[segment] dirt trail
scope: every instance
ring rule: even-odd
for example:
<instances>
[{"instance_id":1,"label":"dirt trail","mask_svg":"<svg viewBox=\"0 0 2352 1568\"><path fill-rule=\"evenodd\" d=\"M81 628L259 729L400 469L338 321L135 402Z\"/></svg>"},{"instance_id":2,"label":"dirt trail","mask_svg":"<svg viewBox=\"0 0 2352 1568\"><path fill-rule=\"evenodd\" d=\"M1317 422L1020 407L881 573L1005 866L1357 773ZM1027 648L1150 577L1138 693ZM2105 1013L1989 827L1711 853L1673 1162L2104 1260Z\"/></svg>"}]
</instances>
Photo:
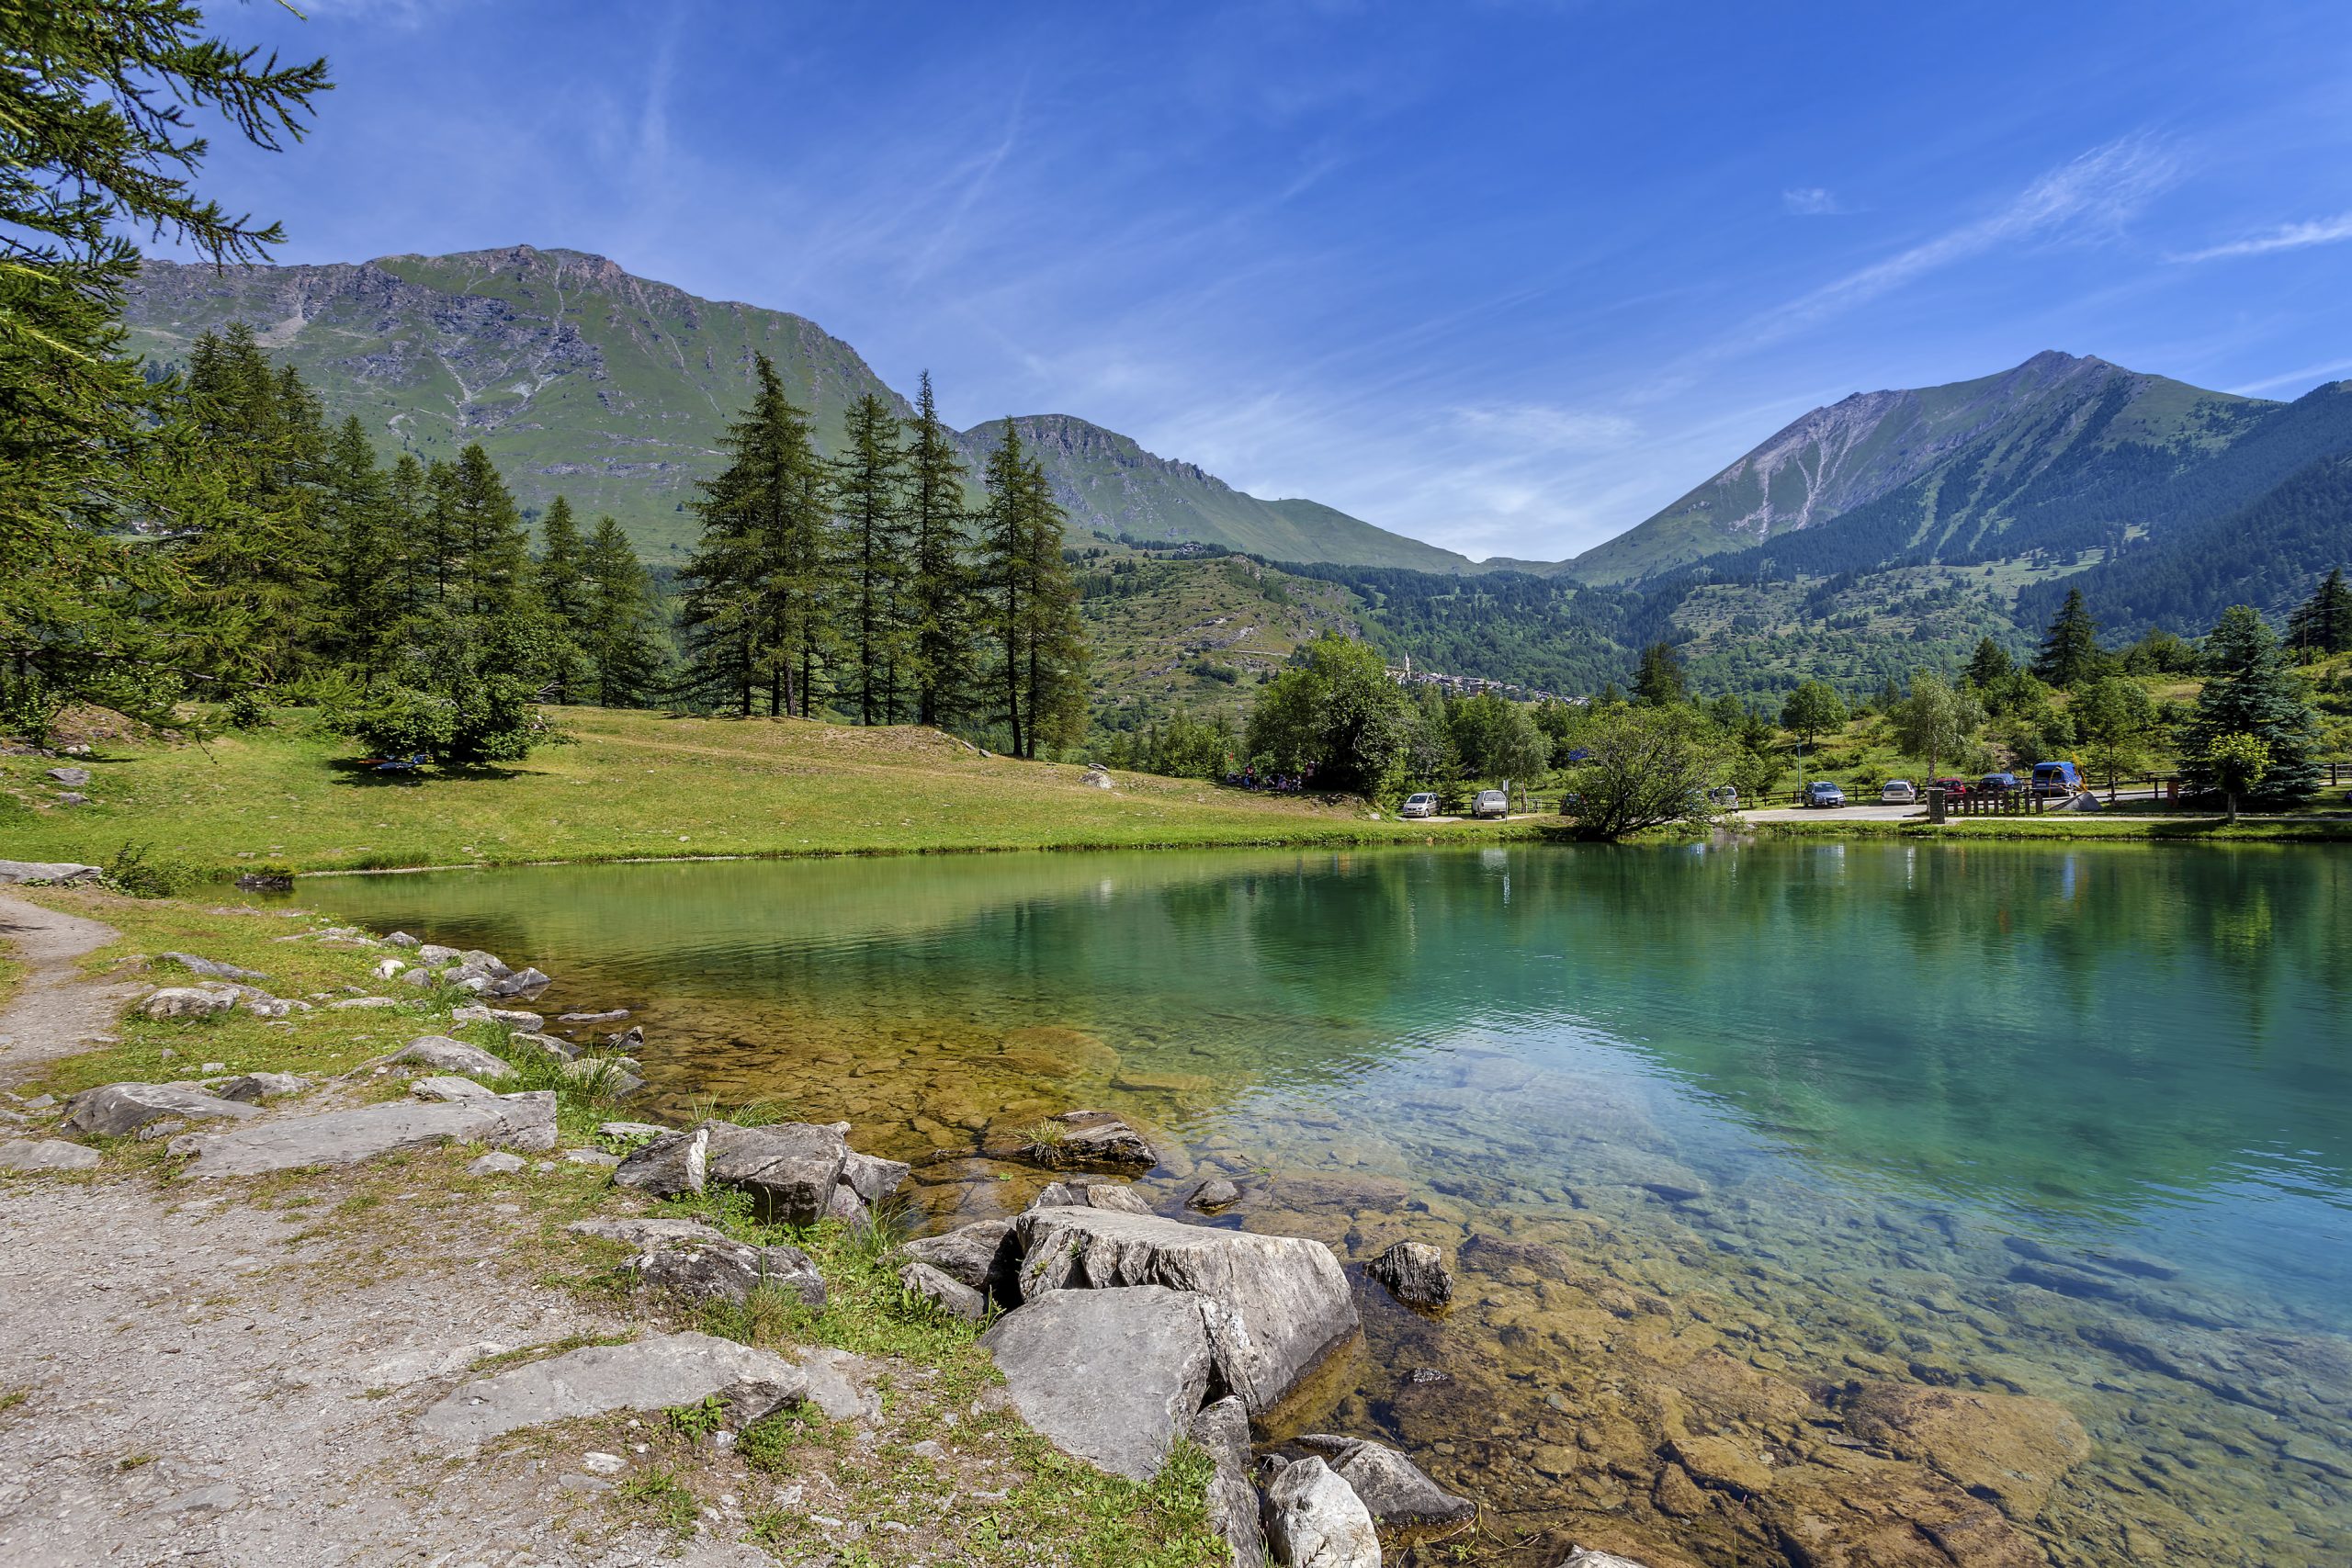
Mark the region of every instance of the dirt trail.
<instances>
[{"instance_id":1,"label":"dirt trail","mask_svg":"<svg viewBox=\"0 0 2352 1568\"><path fill-rule=\"evenodd\" d=\"M677 1550L666 1533L611 1528L573 1475L581 1456L560 1449L454 1465L419 1450L413 1418L485 1354L624 1329L626 1322L508 1266L530 1222L517 1204L483 1203L450 1216L429 1168L415 1171L415 1190L376 1201L413 1244L356 1254L333 1213L351 1176L318 1178L304 1207L263 1207L251 1194L162 1188L151 1175L0 1179L0 1561L17 1568L178 1563L260 1568L406 1563L610 1567L662 1562L739 1568L769 1560L715 1528ZM114 937L110 927L0 896L0 933L32 971L0 1019L11 1041L0 1076L12 1082L107 1030L137 985L90 983L72 962Z\"/></svg>"},{"instance_id":2,"label":"dirt trail","mask_svg":"<svg viewBox=\"0 0 2352 1568\"><path fill-rule=\"evenodd\" d=\"M91 981L79 973L74 961L115 940L118 933L106 924L0 894L0 941L28 971L15 997L0 1008L0 1085L12 1085L34 1075L45 1062L88 1048L91 1036L107 1033L123 1004L148 987L141 983Z\"/></svg>"}]
</instances>

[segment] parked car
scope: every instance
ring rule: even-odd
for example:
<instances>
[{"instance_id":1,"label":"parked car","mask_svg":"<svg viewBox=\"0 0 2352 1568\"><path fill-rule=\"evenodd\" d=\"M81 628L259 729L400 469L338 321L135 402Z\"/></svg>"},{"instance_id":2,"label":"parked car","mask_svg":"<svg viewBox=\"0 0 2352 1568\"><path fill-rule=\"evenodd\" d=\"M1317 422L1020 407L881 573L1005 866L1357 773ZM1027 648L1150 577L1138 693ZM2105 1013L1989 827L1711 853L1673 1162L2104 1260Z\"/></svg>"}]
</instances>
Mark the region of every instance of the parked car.
<instances>
[{"instance_id":1,"label":"parked car","mask_svg":"<svg viewBox=\"0 0 2352 1568\"><path fill-rule=\"evenodd\" d=\"M1507 817L1509 809L1508 795L1498 788L1479 791L1473 803L1473 817L1479 818L1498 818Z\"/></svg>"},{"instance_id":2,"label":"parked car","mask_svg":"<svg viewBox=\"0 0 2352 1568\"><path fill-rule=\"evenodd\" d=\"M1741 804L1736 787L1727 785L1716 787L1708 791L1706 796L1707 806L1717 811L1736 811Z\"/></svg>"},{"instance_id":3,"label":"parked car","mask_svg":"<svg viewBox=\"0 0 2352 1568\"><path fill-rule=\"evenodd\" d=\"M2079 771L2074 762L2066 761L2035 762L2031 776L2031 787L2035 795L2069 797L2082 793L2083 785Z\"/></svg>"},{"instance_id":4,"label":"parked car","mask_svg":"<svg viewBox=\"0 0 2352 1568\"><path fill-rule=\"evenodd\" d=\"M1977 792L1994 795L2005 794L2019 787L2019 781L2017 775L2008 772L1984 774L1979 781Z\"/></svg>"},{"instance_id":5,"label":"parked car","mask_svg":"<svg viewBox=\"0 0 2352 1568\"><path fill-rule=\"evenodd\" d=\"M1916 804L1919 798L1919 792L1911 781L1897 779L1889 781L1882 786L1881 804Z\"/></svg>"},{"instance_id":6,"label":"parked car","mask_svg":"<svg viewBox=\"0 0 2352 1568\"><path fill-rule=\"evenodd\" d=\"M1815 781L1806 785L1804 794L1804 804L1809 807L1826 808L1843 807L1847 803L1846 796L1839 785L1825 781Z\"/></svg>"},{"instance_id":7,"label":"parked car","mask_svg":"<svg viewBox=\"0 0 2352 1568\"><path fill-rule=\"evenodd\" d=\"M1973 793L1975 787L1967 780L1957 777L1945 777L1930 780L1928 787L1944 790L1948 798L1962 798Z\"/></svg>"},{"instance_id":8,"label":"parked car","mask_svg":"<svg viewBox=\"0 0 2352 1568\"><path fill-rule=\"evenodd\" d=\"M1438 798L1434 794L1423 792L1408 795L1403 803L1399 813L1400 817L1409 818L1427 818L1436 815L1438 808Z\"/></svg>"}]
</instances>

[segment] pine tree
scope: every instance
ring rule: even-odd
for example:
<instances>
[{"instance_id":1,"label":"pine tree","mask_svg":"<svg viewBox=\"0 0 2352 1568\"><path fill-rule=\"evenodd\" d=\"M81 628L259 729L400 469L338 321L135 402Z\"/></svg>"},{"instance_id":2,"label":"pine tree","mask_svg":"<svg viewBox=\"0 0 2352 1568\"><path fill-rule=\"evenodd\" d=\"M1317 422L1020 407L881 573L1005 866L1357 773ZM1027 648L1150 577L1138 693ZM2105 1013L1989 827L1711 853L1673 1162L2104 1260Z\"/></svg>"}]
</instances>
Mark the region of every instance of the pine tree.
<instances>
[{"instance_id":1,"label":"pine tree","mask_svg":"<svg viewBox=\"0 0 2352 1568\"><path fill-rule=\"evenodd\" d=\"M961 718L969 704L974 636L971 571L967 559L964 466L937 412L928 370L921 375L915 418L909 423L908 525L911 568L906 596L916 723L942 728Z\"/></svg>"},{"instance_id":2,"label":"pine tree","mask_svg":"<svg viewBox=\"0 0 2352 1568\"><path fill-rule=\"evenodd\" d=\"M601 516L585 549L582 572L585 588L582 639L600 706L631 706L642 704L660 677L665 655L657 627L657 610L650 578L614 518Z\"/></svg>"},{"instance_id":3,"label":"pine tree","mask_svg":"<svg viewBox=\"0 0 2352 1568\"><path fill-rule=\"evenodd\" d=\"M996 661L993 682L997 715L1008 725L1012 755L1035 758L1040 739L1057 743L1074 739L1083 723L1085 649L1079 620L1076 582L1061 555L1064 518L1038 464L1025 457L1015 424L1007 419L1001 443L989 455L984 477L988 499L982 516L980 578L988 602L986 626Z\"/></svg>"},{"instance_id":4,"label":"pine tree","mask_svg":"<svg viewBox=\"0 0 2352 1568\"><path fill-rule=\"evenodd\" d=\"M753 400L741 418L730 425L721 446L730 459L725 470L703 485L701 540L683 576L687 586L682 620L692 659L688 682L707 694L721 694L745 716L752 712L754 688L766 683L770 714L813 715L815 677L833 638L829 624L835 571L820 461L811 446L807 416L788 401L772 363L763 355L755 356Z\"/></svg>"},{"instance_id":5,"label":"pine tree","mask_svg":"<svg viewBox=\"0 0 2352 1568\"><path fill-rule=\"evenodd\" d=\"M585 674L588 601L584 549L569 500L559 494L541 521L541 548L532 570L533 589L539 610L547 616L556 641L550 675L556 688L552 700L561 705L577 701L575 690Z\"/></svg>"},{"instance_id":6,"label":"pine tree","mask_svg":"<svg viewBox=\"0 0 2352 1568\"><path fill-rule=\"evenodd\" d=\"M208 146L188 123L190 107L218 112L242 138L269 151L300 133L312 96L329 87L324 61L283 66L203 34L201 16L182 0L49 0L0 8L0 126L6 125L6 170L0 177L0 682L167 723L183 681L246 656L243 611L191 604L187 564L176 550L149 547L156 538L183 538L218 496L173 395L152 389L125 348L120 306L140 262L132 234L163 233L214 263L261 261L282 237L279 228L232 216L193 186Z\"/></svg>"},{"instance_id":7,"label":"pine tree","mask_svg":"<svg viewBox=\"0 0 2352 1568\"><path fill-rule=\"evenodd\" d=\"M2014 671L2014 662L2006 649L1987 635L1981 639L1965 671L1965 680L1981 692L1988 690L2008 676Z\"/></svg>"},{"instance_id":8,"label":"pine tree","mask_svg":"<svg viewBox=\"0 0 2352 1568\"><path fill-rule=\"evenodd\" d=\"M2033 669L2038 677L2053 687L2070 688L2098 674L2102 657L2097 642L2097 624L2087 610L2080 589L2071 590L2046 634Z\"/></svg>"},{"instance_id":9,"label":"pine tree","mask_svg":"<svg viewBox=\"0 0 2352 1568\"><path fill-rule=\"evenodd\" d=\"M1646 645L1641 657L1635 689L1638 700L1649 705L1659 706L1678 705L1687 699L1687 686L1681 662L1671 645L1661 641Z\"/></svg>"},{"instance_id":10,"label":"pine tree","mask_svg":"<svg viewBox=\"0 0 2352 1568\"><path fill-rule=\"evenodd\" d=\"M862 724L892 723L899 718L899 684L910 661L906 635L910 619L903 595L910 573L905 484L909 461L899 444L899 421L877 393L868 392L852 405L847 417L845 451L832 467L832 500L842 534L848 619L854 630L859 716Z\"/></svg>"},{"instance_id":11,"label":"pine tree","mask_svg":"<svg viewBox=\"0 0 2352 1568\"><path fill-rule=\"evenodd\" d=\"M395 640L395 627L408 607L402 601L402 533L395 519L390 489L367 434L356 417L347 417L336 434L323 468L323 524L329 546L329 647L334 656L371 679L382 671Z\"/></svg>"},{"instance_id":12,"label":"pine tree","mask_svg":"<svg viewBox=\"0 0 2352 1568\"><path fill-rule=\"evenodd\" d=\"M451 608L477 615L507 614L527 588L529 570L527 534L513 497L481 446L469 443L449 472L444 545L452 554L444 574L445 595Z\"/></svg>"},{"instance_id":13,"label":"pine tree","mask_svg":"<svg viewBox=\"0 0 2352 1568\"><path fill-rule=\"evenodd\" d=\"M435 489L433 478L413 455L403 451L396 459L386 481L384 500L386 525L399 543L394 569L391 613L397 617L418 614L437 599L440 558L433 547L433 524Z\"/></svg>"},{"instance_id":14,"label":"pine tree","mask_svg":"<svg viewBox=\"0 0 2352 1568\"><path fill-rule=\"evenodd\" d=\"M2352 650L2352 586L2347 586L2342 567L2332 569L2306 603L2295 611L2290 620L2287 645L2290 649L2309 656L2324 656Z\"/></svg>"},{"instance_id":15,"label":"pine tree","mask_svg":"<svg viewBox=\"0 0 2352 1568\"><path fill-rule=\"evenodd\" d=\"M2249 736L2267 751L2256 799L2288 806L2317 793L2321 772L2312 759L2318 741L2316 716L2304 698L2302 682L2289 663L2270 628L2251 607L2238 606L2226 610L2204 646L2207 677L2182 743L2184 778L2194 790L2219 789L2222 770L2215 759L2214 747L2227 737Z\"/></svg>"}]
</instances>

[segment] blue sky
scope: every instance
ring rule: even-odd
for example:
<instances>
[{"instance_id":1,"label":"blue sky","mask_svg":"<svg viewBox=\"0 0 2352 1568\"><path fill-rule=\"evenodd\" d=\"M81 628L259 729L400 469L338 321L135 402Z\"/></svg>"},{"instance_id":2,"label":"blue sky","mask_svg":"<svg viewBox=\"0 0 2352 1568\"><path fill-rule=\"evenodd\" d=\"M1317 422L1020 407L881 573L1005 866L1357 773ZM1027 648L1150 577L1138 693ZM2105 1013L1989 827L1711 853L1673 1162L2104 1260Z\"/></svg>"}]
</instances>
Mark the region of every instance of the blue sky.
<instances>
[{"instance_id":1,"label":"blue sky","mask_svg":"<svg viewBox=\"0 0 2352 1568\"><path fill-rule=\"evenodd\" d=\"M802 312L848 342L902 390L928 366L956 423L1046 411L1080 414L1265 496L1305 495L1469 554L1558 558L1634 524L1808 408L1858 390L1965 379L2056 347L2216 388L2289 398L2352 370L2352 6L2325 3L1643 5L591 4L587 0L313 0L307 23L266 4L213 7L230 37L330 56L338 81L308 142L277 157L218 143L209 183L227 202L285 220L287 262L529 244L587 249L695 292Z\"/></svg>"}]
</instances>

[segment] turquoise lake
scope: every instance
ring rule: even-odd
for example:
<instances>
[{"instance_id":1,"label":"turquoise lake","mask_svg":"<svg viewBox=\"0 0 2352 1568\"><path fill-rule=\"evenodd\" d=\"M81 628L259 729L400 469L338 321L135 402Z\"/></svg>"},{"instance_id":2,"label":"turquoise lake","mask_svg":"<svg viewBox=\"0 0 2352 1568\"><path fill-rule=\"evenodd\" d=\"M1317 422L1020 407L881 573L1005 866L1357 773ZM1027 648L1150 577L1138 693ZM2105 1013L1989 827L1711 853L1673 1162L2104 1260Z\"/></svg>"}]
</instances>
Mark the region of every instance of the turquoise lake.
<instances>
[{"instance_id":1,"label":"turquoise lake","mask_svg":"<svg viewBox=\"0 0 2352 1568\"><path fill-rule=\"evenodd\" d=\"M2352 1542L2352 854L2331 849L1728 842L1687 847L1010 856L555 868L306 881L303 904L541 966L558 977L541 1010L632 1008L657 1110L770 1097L899 1158L933 1155L917 1195L935 1223L1020 1206L1032 1184L962 1156L1046 1112L1097 1104L1139 1118L1169 1156L1143 1189L1170 1214L1204 1176L1228 1175L1248 1191L1238 1224L1321 1237L1359 1263L1397 1238L1433 1240L1457 1263L1461 1304L1442 1323L1410 1316L1366 1289L1367 1341L1316 1422L1393 1442L1492 1510L1476 1560L1529 1563L1570 1540L1705 1563L2347 1563Z\"/></svg>"}]
</instances>

